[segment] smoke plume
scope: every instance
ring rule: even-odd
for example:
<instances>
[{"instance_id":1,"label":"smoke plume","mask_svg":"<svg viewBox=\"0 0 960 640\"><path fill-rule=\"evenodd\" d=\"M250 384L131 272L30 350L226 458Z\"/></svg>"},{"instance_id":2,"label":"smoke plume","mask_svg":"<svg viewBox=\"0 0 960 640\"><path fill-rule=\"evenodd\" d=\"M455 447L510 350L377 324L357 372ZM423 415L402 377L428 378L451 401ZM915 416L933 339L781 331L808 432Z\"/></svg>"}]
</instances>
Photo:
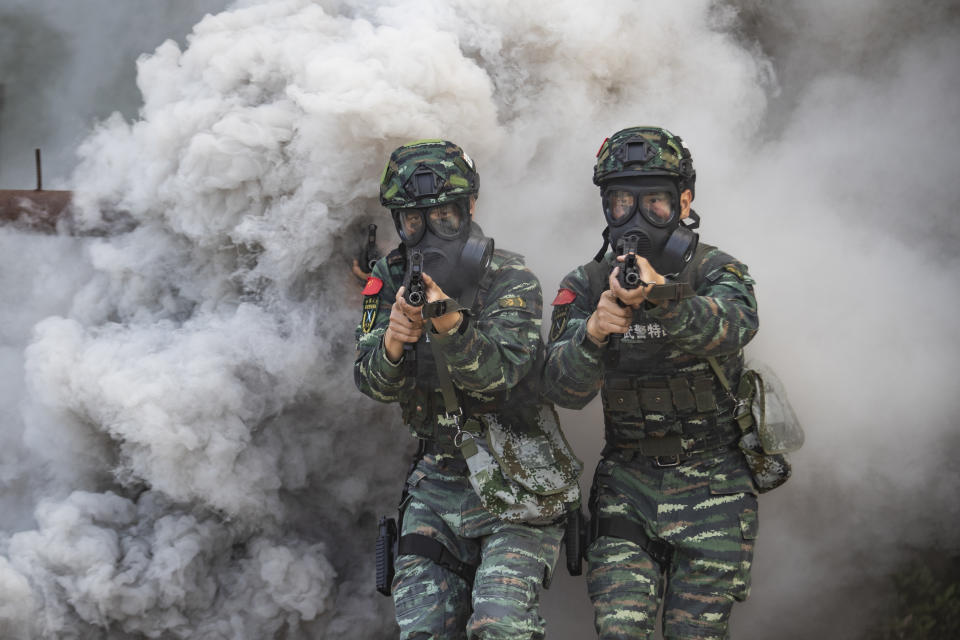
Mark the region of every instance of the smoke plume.
<instances>
[{"instance_id":1,"label":"smoke plume","mask_svg":"<svg viewBox=\"0 0 960 640\"><path fill-rule=\"evenodd\" d=\"M170 39L136 61L139 111L102 118L83 138L69 184L76 191L75 235L43 236L0 227L0 363L0 636L18 638L388 638L396 635L391 602L373 593L372 545L377 517L395 508L411 443L396 408L377 405L354 390L351 365L360 294L348 267L368 221L379 224L382 249L394 244L391 222L377 202L377 181L390 150L411 139L440 137L456 141L476 160L483 182L476 216L499 246L526 254L549 299L562 276L598 250L603 219L591 178L593 155L605 137L625 126L657 123L682 136L694 154L702 239L746 261L758 282L761 331L747 355L776 369L807 432L807 446L793 457L794 479L761 501L761 529L750 600L733 612L734 638L857 637L882 610L885 575L911 546L956 550L958 465L949 453L958 440L956 275L958 130L958 9L947 1L904 6L891 0L832 3L688 2L680 3L417 0L372 1L243 0L199 20L182 44ZM543 603L550 638L591 638L592 615L584 584L559 572ZM602 442L600 407L595 402L581 412L561 412L573 444L587 463L586 488ZM18 6L27 39L37 17Z\"/></svg>"}]
</instances>

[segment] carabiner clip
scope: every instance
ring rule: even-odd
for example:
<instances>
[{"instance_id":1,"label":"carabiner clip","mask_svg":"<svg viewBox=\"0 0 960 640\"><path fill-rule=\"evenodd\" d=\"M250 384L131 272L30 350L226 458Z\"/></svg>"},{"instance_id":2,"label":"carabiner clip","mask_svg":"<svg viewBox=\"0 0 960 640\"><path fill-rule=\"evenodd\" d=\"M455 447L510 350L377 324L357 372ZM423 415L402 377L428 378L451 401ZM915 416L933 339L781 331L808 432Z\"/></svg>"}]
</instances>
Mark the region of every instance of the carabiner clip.
<instances>
[{"instance_id":1,"label":"carabiner clip","mask_svg":"<svg viewBox=\"0 0 960 640\"><path fill-rule=\"evenodd\" d=\"M473 434L468 431L464 431L458 427L458 430L453 439L454 445L458 448L460 448L464 442L464 438L468 437L473 440Z\"/></svg>"},{"instance_id":2,"label":"carabiner clip","mask_svg":"<svg viewBox=\"0 0 960 640\"><path fill-rule=\"evenodd\" d=\"M446 412L444 413L444 417L449 420L452 421L457 431L453 439L453 444L459 448L464 441L464 436L467 435L473 437L469 432L462 429L463 419L463 412L462 407L458 407L454 413Z\"/></svg>"},{"instance_id":3,"label":"carabiner clip","mask_svg":"<svg viewBox=\"0 0 960 640\"><path fill-rule=\"evenodd\" d=\"M733 418L738 419L743 416L750 412L750 403L745 399L737 399L736 403L733 410Z\"/></svg>"}]
</instances>

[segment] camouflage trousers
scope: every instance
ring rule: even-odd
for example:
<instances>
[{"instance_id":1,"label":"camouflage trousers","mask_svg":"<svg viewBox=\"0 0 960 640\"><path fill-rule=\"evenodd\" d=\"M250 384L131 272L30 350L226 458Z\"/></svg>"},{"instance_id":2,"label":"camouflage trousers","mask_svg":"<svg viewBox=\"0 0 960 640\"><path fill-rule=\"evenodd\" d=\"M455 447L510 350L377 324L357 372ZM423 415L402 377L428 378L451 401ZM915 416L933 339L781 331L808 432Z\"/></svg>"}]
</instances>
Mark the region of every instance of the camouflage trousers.
<instances>
[{"instance_id":1,"label":"camouflage trousers","mask_svg":"<svg viewBox=\"0 0 960 640\"><path fill-rule=\"evenodd\" d=\"M416 533L437 539L461 561L477 566L473 587L458 575L422 556L405 555L398 558L392 589L401 640L541 639L545 637L545 623L539 611L540 588L548 584L558 557L563 532L561 525L535 526L504 522L484 509L467 479L466 465L460 457L426 455L407 480L409 496L403 515L401 534Z\"/></svg>"},{"instance_id":2,"label":"camouflage trousers","mask_svg":"<svg viewBox=\"0 0 960 640\"><path fill-rule=\"evenodd\" d=\"M594 606L596 631L602 640L652 638L660 604L663 608L663 634L667 640L721 640L729 637L728 622L734 602L746 600L750 589L750 567L758 528L757 499L740 451L728 451L712 457L691 460L674 467L657 467L650 457L615 452L598 464L591 499L591 517L620 517L642 526L648 536L670 543L669 561L661 566L635 542L608 536L597 537L588 547L588 591Z\"/></svg>"}]
</instances>

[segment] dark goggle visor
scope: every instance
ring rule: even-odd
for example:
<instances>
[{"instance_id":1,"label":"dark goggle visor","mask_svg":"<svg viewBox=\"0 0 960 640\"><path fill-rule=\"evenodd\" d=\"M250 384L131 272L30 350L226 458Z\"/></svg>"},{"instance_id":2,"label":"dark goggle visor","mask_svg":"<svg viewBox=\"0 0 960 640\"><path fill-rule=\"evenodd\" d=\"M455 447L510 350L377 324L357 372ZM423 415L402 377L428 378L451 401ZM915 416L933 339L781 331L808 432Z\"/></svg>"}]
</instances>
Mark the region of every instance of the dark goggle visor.
<instances>
[{"instance_id":1,"label":"dark goggle visor","mask_svg":"<svg viewBox=\"0 0 960 640\"><path fill-rule=\"evenodd\" d=\"M667 185L634 186L628 185L610 185L602 192L603 208L608 223L613 226L620 226L632 218L637 211L651 224L657 227L667 226L676 220L679 214L675 189Z\"/></svg>"},{"instance_id":2,"label":"dark goggle visor","mask_svg":"<svg viewBox=\"0 0 960 640\"><path fill-rule=\"evenodd\" d=\"M393 210L393 214L398 231L404 242L414 245L421 240L425 231L428 226L434 234L443 239L452 239L458 237L466 219L463 209L456 203L446 203L429 207Z\"/></svg>"}]
</instances>

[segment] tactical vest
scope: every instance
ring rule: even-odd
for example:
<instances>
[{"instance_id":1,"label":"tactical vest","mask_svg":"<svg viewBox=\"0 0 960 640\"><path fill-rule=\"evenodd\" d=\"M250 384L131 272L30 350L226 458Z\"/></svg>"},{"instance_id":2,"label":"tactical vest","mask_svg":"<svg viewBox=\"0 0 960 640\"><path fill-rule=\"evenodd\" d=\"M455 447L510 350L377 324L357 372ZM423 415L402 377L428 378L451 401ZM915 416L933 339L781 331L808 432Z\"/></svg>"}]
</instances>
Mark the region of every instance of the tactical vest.
<instances>
[{"instance_id":1,"label":"tactical vest","mask_svg":"<svg viewBox=\"0 0 960 640\"><path fill-rule=\"evenodd\" d=\"M642 448L654 440L679 437L685 451L699 451L734 443L741 434L732 419L733 404L705 358L687 353L674 346L660 323L642 308L635 311L630 331L621 338L616 352L607 351L603 366L602 398L607 446L617 448ZM701 241L688 267L675 282L688 285L694 293L705 280L716 280L723 265L735 262L734 258ZM611 263L606 259L601 262L592 261L584 265L589 281L593 309L608 286ZM738 380L743 366L742 352L719 360L729 380Z\"/></svg>"},{"instance_id":2,"label":"tactical vest","mask_svg":"<svg viewBox=\"0 0 960 640\"><path fill-rule=\"evenodd\" d=\"M453 447L452 439L455 432L444 418L445 411L434 358L426 331L416 345L414 354L407 353L405 365L407 383L401 402L402 419L415 437ZM536 361L530 371L515 387L502 392L484 393L456 389L465 418L487 413L493 413L525 415L524 407L528 408L534 405L539 397L540 372L545 348L540 344L537 351ZM524 262L524 256L497 248L490 265L481 278L471 310L470 322L476 322L479 314L486 304L490 288L495 280L497 272L506 260ZM391 277L398 288L402 282L406 266L403 252L398 248L388 256L387 262Z\"/></svg>"}]
</instances>

